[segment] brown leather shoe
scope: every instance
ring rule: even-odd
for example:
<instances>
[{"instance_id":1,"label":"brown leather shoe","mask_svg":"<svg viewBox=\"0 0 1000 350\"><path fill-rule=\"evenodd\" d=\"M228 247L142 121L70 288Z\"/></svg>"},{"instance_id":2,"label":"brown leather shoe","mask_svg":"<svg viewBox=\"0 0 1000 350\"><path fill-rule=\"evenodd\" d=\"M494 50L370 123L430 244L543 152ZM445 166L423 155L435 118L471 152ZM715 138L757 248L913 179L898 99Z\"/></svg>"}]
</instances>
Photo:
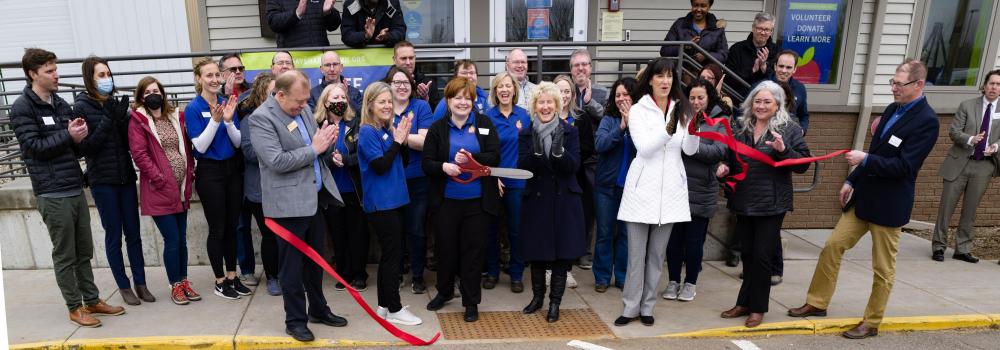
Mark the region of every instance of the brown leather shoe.
<instances>
[{"instance_id":1,"label":"brown leather shoe","mask_svg":"<svg viewBox=\"0 0 1000 350\"><path fill-rule=\"evenodd\" d=\"M758 326L763 322L764 314L762 313L751 313L748 317L745 322L745 326L748 328L753 328Z\"/></svg>"},{"instance_id":2,"label":"brown leather shoe","mask_svg":"<svg viewBox=\"0 0 1000 350\"><path fill-rule=\"evenodd\" d=\"M147 302L155 302L156 299L151 293L145 285L135 285L135 291L141 300Z\"/></svg>"},{"instance_id":3,"label":"brown leather shoe","mask_svg":"<svg viewBox=\"0 0 1000 350\"><path fill-rule=\"evenodd\" d=\"M739 306L735 306L729 310L722 312L720 316L722 318L736 318L746 316L749 314L749 310L747 307Z\"/></svg>"},{"instance_id":4,"label":"brown leather shoe","mask_svg":"<svg viewBox=\"0 0 1000 350\"><path fill-rule=\"evenodd\" d=\"M821 309L805 303L802 307L789 309L787 313L789 317L807 317L816 316L823 317L827 316L827 312L825 309Z\"/></svg>"},{"instance_id":5,"label":"brown leather shoe","mask_svg":"<svg viewBox=\"0 0 1000 350\"><path fill-rule=\"evenodd\" d=\"M95 304L86 306L85 305L84 309L91 314L96 315L110 315L114 316L121 315L125 313L125 308L118 306L112 306L104 302L105 301L98 300Z\"/></svg>"},{"instance_id":6,"label":"brown leather shoe","mask_svg":"<svg viewBox=\"0 0 1000 350\"><path fill-rule=\"evenodd\" d=\"M140 305L141 303L140 299L136 295L131 288L120 288L119 292L124 302L128 305Z\"/></svg>"},{"instance_id":7,"label":"brown leather shoe","mask_svg":"<svg viewBox=\"0 0 1000 350\"><path fill-rule=\"evenodd\" d=\"M878 329L875 327L870 327L863 321L858 324L858 325L842 334L843 337L851 339L862 339L870 337L878 336Z\"/></svg>"},{"instance_id":8,"label":"brown leather shoe","mask_svg":"<svg viewBox=\"0 0 1000 350\"><path fill-rule=\"evenodd\" d=\"M101 321L94 317L88 312L85 309L85 307L79 307L69 313L69 320L73 323L77 325L82 327L93 328L101 326Z\"/></svg>"}]
</instances>

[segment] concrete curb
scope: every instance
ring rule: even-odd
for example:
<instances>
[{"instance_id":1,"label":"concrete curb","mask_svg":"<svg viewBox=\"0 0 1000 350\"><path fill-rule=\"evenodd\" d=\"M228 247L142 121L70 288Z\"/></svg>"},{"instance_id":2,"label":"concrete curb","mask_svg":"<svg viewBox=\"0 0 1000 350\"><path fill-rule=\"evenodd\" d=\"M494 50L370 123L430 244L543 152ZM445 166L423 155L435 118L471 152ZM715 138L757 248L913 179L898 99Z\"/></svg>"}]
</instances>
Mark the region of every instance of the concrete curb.
<instances>
[{"instance_id":1,"label":"concrete curb","mask_svg":"<svg viewBox=\"0 0 1000 350\"><path fill-rule=\"evenodd\" d=\"M850 329L860 322L862 318L845 318L843 319L808 319L797 321L766 323L754 328L736 327L715 328L689 332L665 334L658 337L665 338L700 338L763 336L793 334L837 334ZM987 315L983 314L969 314L965 315L891 317L884 318L879 331L927 331L957 329L992 328L1000 328L1000 314Z\"/></svg>"},{"instance_id":2,"label":"concrete curb","mask_svg":"<svg viewBox=\"0 0 1000 350\"><path fill-rule=\"evenodd\" d=\"M314 348L355 347L380 346L400 346L408 344L401 342L371 341L364 341L345 339L318 339L311 342L299 342L289 337L265 336L227 336L218 335L214 336L162 336L123 338L86 339L62 341L52 341L9 345L11 350L33 349L44 349L48 350L65 349L83 350L92 349L165 349L195 348L203 350L219 350L238 349L242 350L273 349Z\"/></svg>"}]
</instances>

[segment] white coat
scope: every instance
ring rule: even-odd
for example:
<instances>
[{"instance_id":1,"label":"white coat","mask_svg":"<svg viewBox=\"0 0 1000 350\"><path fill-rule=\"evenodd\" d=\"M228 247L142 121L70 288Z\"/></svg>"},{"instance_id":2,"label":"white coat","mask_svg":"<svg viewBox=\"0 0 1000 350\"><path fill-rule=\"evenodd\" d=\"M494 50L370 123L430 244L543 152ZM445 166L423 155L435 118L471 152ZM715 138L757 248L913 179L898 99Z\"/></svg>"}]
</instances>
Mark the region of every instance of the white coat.
<instances>
[{"instance_id":1,"label":"white coat","mask_svg":"<svg viewBox=\"0 0 1000 350\"><path fill-rule=\"evenodd\" d=\"M692 155L697 152L700 138L689 134L686 125L678 125L676 132L670 136L666 131L666 123L668 119L650 95L646 95L630 108L628 127L637 153L628 170L617 220L629 222L659 225L678 222L691 221L686 174L681 155L682 149L685 154ZM673 101L668 109L666 116L671 115L678 102Z\"/></svg>"}]
</instances>

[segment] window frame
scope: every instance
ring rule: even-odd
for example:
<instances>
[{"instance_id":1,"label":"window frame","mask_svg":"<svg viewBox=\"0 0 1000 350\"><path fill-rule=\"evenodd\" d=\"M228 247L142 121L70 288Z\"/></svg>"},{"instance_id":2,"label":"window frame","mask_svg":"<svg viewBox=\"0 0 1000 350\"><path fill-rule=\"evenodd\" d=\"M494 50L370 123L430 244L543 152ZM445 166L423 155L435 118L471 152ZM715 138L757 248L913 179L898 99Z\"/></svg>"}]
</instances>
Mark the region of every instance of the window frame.
<instances>
[{"instance_id":1,"label":"window frame","mask_svg":"<svg viewBox=\"0 0 1000 350\"><path fill-rule=\"evenodd\" d=\"M490 12L490 30L491 42L498 43L506 42L506 0L489 0ZM572 36L572 42L585 42L589 33L589 15L592 10L590 1L574 1L574 24ZM582 47L552 47L543 49L547 56L568 56L574 51ZM504 59L513 48L509 47L490 48L491 59ZM490 63L490 74L505 71L505 61ZM537 59L538 51L535 46L522 47L529 60Z\"/></svg>"}]
</instances>

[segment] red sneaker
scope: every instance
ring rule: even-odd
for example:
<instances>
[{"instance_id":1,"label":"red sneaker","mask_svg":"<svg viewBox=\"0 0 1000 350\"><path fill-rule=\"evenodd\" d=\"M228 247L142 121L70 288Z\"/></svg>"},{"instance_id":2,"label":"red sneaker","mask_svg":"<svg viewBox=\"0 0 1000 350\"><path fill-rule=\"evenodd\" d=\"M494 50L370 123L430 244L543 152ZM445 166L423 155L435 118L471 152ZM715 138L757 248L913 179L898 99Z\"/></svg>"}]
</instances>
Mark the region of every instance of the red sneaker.
<instances>
[{"instance_id":1,"label":"red sneaker","mask_svg":"<svg viewBox=\"0 0 1000 350\"><path fill-rule=\"evenodd\" d=\"M201 300L201 296L197 293L191 288L191 284L189 280L186 279L179 283L187 299L191 301L197 301Z\"/></svg>"},{"instance_id":2,"label":"red sneaker","mask_svg":"<svg viewBox=\"0 0 1000 350\"><path fill-rule=\"evenodd\" d=\"M171 298L172 302L178 305L185 305L190 303L185 293L181 282L179 282L174 284L171 293Z\"/></svg>"}]
</instances>

